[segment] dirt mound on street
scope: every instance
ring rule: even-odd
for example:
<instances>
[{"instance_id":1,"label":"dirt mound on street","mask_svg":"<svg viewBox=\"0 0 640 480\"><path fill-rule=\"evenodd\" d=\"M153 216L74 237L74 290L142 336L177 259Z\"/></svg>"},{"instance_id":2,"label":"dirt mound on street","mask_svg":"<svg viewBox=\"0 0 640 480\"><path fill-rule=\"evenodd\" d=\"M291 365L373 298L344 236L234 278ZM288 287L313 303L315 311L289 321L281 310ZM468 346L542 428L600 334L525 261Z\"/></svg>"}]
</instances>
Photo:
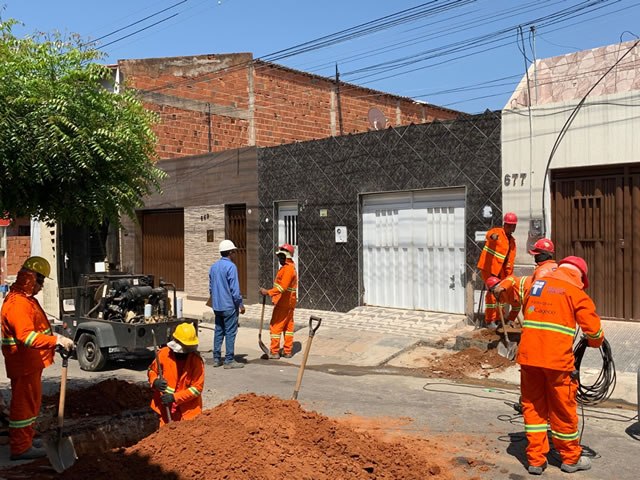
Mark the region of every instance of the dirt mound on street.
<instances>
[{"instance_id":1,"label":"dirt mound on street","mask_svg":"<svg viewBox=\"0 0 640 480\"><path fill-rule=\"evenodd\" d=\"M344 479L447 479L462 478L466 475L459 470L453 472L453 453L440 449L424 450L425 439L396 438L386 441L377 435L362 431L314 412L303 410L297 401L245 394L226 402L190 421L172 423L130 448L81 458L76 465L59 477L70 480L99 479L139 480L143 478L173 479L177 480L190 479L261 479L266 480L286 478L323 480ZM422 442L422 448L413 448L411 441Z\"/></svg>"},{"instance_id":2,"label":"dirt mound on street","mask_svg":"<svg viewBox=\"0 0 640 480\"><path fill-rule=\"evenodd\" d=\"M430 376L444 378L463 378L472 376L479 377L487 377L492 373L506 369L515 363L499 355L496 349L490 349L485 351L475 347L471 347L452 354L447 354L434 358L427 359L429 363L427 367L424 368L424 372Z\"/></svg>"},{"instance_id":3,"label":"dirt mound on street","mask_svg":"<svg viewBox=\"0 0 640 480\"><path fill-rule=\"evenodd\" d=\"M87 416L116 415L128 410L133 410L149 406L152 396L152 391L146 384L133 383L111 378L85 388L74 390L67 390L65 404L65 417L72 418L79 418ZM59 398L59 394L43 397L43 406L53 406L57 409Z\"/></svg>"}]
</instances>

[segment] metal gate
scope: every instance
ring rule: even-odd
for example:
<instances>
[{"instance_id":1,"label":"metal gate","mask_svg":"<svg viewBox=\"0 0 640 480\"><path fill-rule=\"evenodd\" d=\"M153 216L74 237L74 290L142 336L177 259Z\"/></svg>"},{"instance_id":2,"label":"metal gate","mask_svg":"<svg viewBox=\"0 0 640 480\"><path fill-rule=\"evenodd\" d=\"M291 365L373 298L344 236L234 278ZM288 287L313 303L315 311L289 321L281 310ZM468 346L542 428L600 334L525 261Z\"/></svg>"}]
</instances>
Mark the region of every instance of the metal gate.
<instances>
[{"instance_id":1,"label":"metal gate","mask_svg":"<svg viewBox=\"0 0 640 480\"><path fill-rule=\"evenodd\" d=\"M295 202L278 202L278 246L287 243L294 247L294 254L293 258L298 275L298 280L300 280L300 271L298 263L299 254L298 251L298 241L297 237L298 229L297 223L298 215L298 204Z\"/></svg>"},{"instance_id":2,"label":"metal gate","mask_svg":"<svg viewBox=\"0 0 640 480\"><path fill-rule=\"evenodd\" d=\"M365 304L401 308L460 313L465 312L465 207L464 190L453 189L365 195L362 202L363 282Z\"/></svg>"},{"instance_id":3,"label":"metal gate","mask_svg":"<svg viewBox=\"0 0 640 480\"><path fill-rule=\"evenodd\" d=\"M575 169L553 172L551 185L552 203L552 238L556 245L557 259L571 254L583 257L588 262L590 286L587 291L596 304L598 313L606 319L640 321L640 297L637 293L640 283L640 165L610 167L605 169Z\"/></svg>"},{"instance_id":4,"label":"metal gate","mask_svg":"<svg viewBox=\"0 0 640 480\"><path fill-rule=\"evenodd\" d=\"M167 282L175 284L178 290L184 290L184 214L182 210L176 211L148 212L142 213L143 255L143 273L155 275L156 285L161 277Z\"/></svg>"},{"instance_id":5,"label":"metal gate","mask_svg":"<svg viewBox=\"0 0 640 480\"><path fill-rule=\"evenodd\" d=\"M246 205L231 205L226 207L226 238L230 240L236 245L237 249L235 260L238 272L240 291L243 297L247 297L247 246L246 223Z\"/></svg>"}]
</instances>

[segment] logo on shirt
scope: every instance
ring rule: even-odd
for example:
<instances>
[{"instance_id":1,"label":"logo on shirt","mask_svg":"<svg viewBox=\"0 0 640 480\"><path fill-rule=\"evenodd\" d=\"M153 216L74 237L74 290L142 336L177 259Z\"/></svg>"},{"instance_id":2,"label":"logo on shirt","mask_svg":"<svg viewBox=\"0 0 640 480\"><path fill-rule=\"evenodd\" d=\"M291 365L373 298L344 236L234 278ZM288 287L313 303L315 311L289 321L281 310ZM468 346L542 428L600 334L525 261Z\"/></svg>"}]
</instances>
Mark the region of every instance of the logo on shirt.
<instances>
[{"instance_id":1,"label":"logo on shirt","mask_svg":"<svg viewBox=\"0 0 640 480\"><path fill-rule=\"evenodd\" d=\"M530 296L538 297L541 295L542 291L546 284L546 281L542 280L537 280L532 286L530 292Z\"/></svg>"}]
</instances>

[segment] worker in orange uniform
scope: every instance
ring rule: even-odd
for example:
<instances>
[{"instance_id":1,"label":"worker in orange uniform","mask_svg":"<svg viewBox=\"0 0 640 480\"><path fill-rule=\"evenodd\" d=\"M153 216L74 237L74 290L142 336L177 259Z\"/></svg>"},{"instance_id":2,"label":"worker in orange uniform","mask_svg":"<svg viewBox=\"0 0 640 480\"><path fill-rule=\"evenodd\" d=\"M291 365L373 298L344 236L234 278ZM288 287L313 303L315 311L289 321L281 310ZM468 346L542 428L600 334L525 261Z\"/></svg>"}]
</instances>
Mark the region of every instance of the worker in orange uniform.
<instances>
[{"instance_id":1,"label":"worker in orange uniform","mask_svg":"<svg viewBox=\"0 0 640 480\"><path fill-rule=\"evenodd\" d=\"M157 358L150 366L148 370L148 380L154 390L154 395L151 402L151 408L160 415L160 426L164 426L171 421L190 420L202 413L202 394L204 386L204 365L203 360L197 350L199 343L195 327L190 323L181 323L176 328L172 336L172 341L158 351Z\"/></svg>"},{"instance_id":2,"label":"worker in orange uniform","mask_svg":"<svg viewBox=\"0 0 640 480\"><path fill-rule=\"evenodd\" d=\"M42 387L41 380L43 369L53 364L55 349L58 344L67 350L72 350L74 345L71 339L52 333L51 326L45 313L35 296L43 287L45 278L49 278L51 270L49 262L42 257L32 256L26 260L17 275L16 281L11 287L10 292L5 299L0 313L2 336L2 352L5 358L6 371L11 383L11 397L9 417L9 439L11 460L23 460L44 457L46 453L39 438L34 440L34 425L41 407Z\"/></svg>"},{"instance_id":3,"label":"worker in orange uniform","mask_svg":"<svg viewBox=\"0 0 640 480\"><path fill-rule=\"evenodd\" d=\"M531 286L534 281L547 275L556 270L558 266L553 257L555 250L553 242L545 237L537 241L529 252L533 256L536 263L536 267L532 275L519 277L511 275L497 284L492 289L492 293L500 303L504 302L510 304L510 309L507 322L515 322L528 294Z\"/></svg>"},{"instance_id":4,"label":"worker in orange uniform","mask_svg":"<svg viewBox=\"0 0 640 480\"><path fill-rule=\"evenodd\" d=\"M577 323L587 339L588 346L598 349L604 340L600 318L596 313L594 303L584 291L589 285L587 264L581 257L569 256L560 261L557 270L534 282L525 303L522 335L516 362L521 365L521 399L528 445L526 449L529 474L541 475L547 464L546 456L549 451L547 430L550 423L552 440L562 459L561 470L570 473L591 468L589 457L582 456L578 423L576 394L578 387L577 373L572 349Z\"/></svg>"},{"instance_id":5,"label":"worker in orange uniform","mask_svg":"<svg viewBox=\"0 0 640 480\"><path fill-rule=\"evenodd\" d=\"M516 253L516 242L512 235L516 229L517 221L517 217L515 213L509 212L504 215L503 226L490 229L486 235L484 246L477 264L477 267L480 271L484 283L488 290L485 296L485 322L492 325L498 318L498 304L496 299L492 292L493 287L513 273L514 261Z\"/></svg>"},{"instance_id":6,"label":"worker in orange uniform","mask_svg":"<svg viewBox=\"0 0 640 480\"><path fill-rule=\"evenodd\" d=\"M280 359L280 342L281 336L284 332L284 344L282 350L282 357L289 358L293 357L294 312L297 301L297 275L293 259L294 249L292 245L285 243L278 248L276 255L281 266L277 274L272 289L260 288L260 294L271 296L274 307L270 324L270 331L271 341L269 359Z\"/></svg>"}]
</instances>

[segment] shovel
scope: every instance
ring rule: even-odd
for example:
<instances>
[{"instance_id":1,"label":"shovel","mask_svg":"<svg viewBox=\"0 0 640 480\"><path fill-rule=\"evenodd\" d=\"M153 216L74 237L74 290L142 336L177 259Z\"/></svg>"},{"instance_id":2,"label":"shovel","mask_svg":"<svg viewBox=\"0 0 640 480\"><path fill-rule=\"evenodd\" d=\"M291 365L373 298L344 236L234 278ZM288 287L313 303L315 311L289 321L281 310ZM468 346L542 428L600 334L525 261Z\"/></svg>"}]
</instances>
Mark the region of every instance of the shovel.
<instances>
[{"instance_id":1,"label":"shovel","mask_svg":"<svg viewBox=\"0 0 640 480\"><path fill-rule=\"evenodd\" d=\"M303 358L300 366L297 378L295 387L292 398L297 399L301 384L305 367L313 338L316 332L320 326L322 319L318 317L311 316L309 320L309 337L305 347ZM314 321L318 323L316 325L314 328L313 323Z\"/></svg>"},{"instance_id":2,"label":"shovel","mask_svg":"<svg viewBox=\"0 0 640 480\"><path fill-rule=\"evenodd\" d=\"M258 338L259 346L261 350L262 350L264 354L269 355L270 351L268 347L263 343L262 338L262 332L264 320L265 306L266 296L263 295L262 302L262 306L260 324Z\"/></svg>"},{"instance_id":3,"label":"shovel","mask_svg":"<svg viewBox=\"0 0 640 480\"><path fill-rule=\"evenodd\" d=\"M58 412L58 424L55 438L46 443L46 452L52 466L57 473L61 473L72 466L78 458L72 441L71 437L63 437L62 434L64 419L68 362L71 352L60 348L59 352L62 358L62 371L60 393Z\"/></svg>"},{"instance_id":4,"label":"shovel","mask_svg":"<svg viewBox=\"0 0 640 480\"><path fill-rule=\"evenodd\" d=\"M518 343L510 341L508 332L504 320L503 316L503 312L498 298L496 298L497 306L498 311L503 331L503 338L501 342L497 345L498 354L508 359L513 361L515 359Z\"/></svg>"},{"instance_id":5,"label":"shovel","mask_svg":"<svg viewBox=\"0 0 640 480\"><path fill-rule=\"evenodd\" d=\"M159 379L163 379L162 366L158 357L158 350L156 338L154 330L152 328L151 332L154 345L155 362L157 367ZM171 423L171 410L169 406L165 406L165 414L167 419L167 423Z\"/></svg>"}]
</instances>

